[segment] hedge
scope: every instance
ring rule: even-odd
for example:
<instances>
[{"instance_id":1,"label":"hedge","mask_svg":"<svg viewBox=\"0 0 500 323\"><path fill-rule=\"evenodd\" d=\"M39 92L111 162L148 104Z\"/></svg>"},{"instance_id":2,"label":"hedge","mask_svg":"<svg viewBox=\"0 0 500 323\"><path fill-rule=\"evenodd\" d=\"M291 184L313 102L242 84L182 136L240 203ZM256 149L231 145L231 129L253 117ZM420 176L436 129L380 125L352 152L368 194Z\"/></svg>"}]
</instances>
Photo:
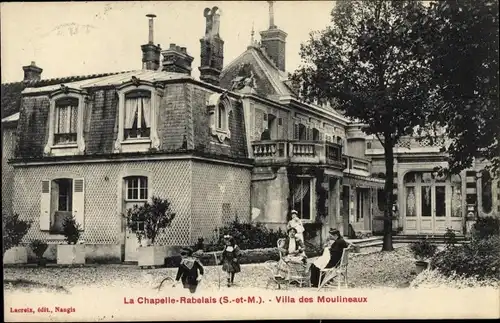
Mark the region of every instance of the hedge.
<instances>
[{"instance_id":1,"label":"hedge","mask_svg":"<svg viewBox=\"0 0 500 323\"><path fill-rule=\"evenodd\" d=\"M251 249L241 250L240 264L262 263L269 260L273 260L278 261L279 257L278 248L264 248L262 249ZM207 266L211 266L216 265L215 260L214 254L216 254L219 262L220 262L222 251L215 252L206 252L200 253L199 258L203 265ZM181 256L174 256L165 258L165 267L171 268L178 266L181 260ZM307 258L314 257L319 255L315 249L311 251L306 251Z\"/></svg>"}]
</instances>

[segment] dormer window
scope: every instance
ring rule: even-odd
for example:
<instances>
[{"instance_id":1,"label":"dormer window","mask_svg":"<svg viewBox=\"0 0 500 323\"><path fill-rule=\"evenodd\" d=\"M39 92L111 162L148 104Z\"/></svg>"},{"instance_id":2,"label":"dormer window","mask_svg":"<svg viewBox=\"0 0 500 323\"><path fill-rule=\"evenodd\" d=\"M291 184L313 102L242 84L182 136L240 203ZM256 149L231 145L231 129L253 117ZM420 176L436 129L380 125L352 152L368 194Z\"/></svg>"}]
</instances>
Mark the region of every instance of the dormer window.
<instances>
[{"instance_id":1,"label":"dormer window","mask_svg":"<svg viewBox=\"0 0 500 323\"><path fill-rule=\"evenodd\" d=\"M55 116L54 143L55 145L68 144L76 144L77 140L78 118L78 110L79 100L76 98L69 97L71 98L63 98L56 101L55 106Z\"/></svg>"},{"instance_id":2,"label":"dormer window","mask_svg":"<svg viewBox=\"0 0 500 323\"><path fill-rule=\"evenodd\" d=\"M150 138L151 112L151 92L145 90L131 91L125 95L125 115L124 140L138 138Z\"/></svg>"},{"instance_id":3,"label":"dormer window","mask_svg":"<svg viewBox=\"0 0 500 323\"><path fill-rule=\"evenodd\" d=\"M49 136L44 151L45 155L61 156L68 155L83 154L85 150L85 145L83 135L83 115L86 103L85 92L78 89L73 89L62 85L60 90L53 92L50 96L49 119Z\"/></svg>"},{"instance_id":4,"label":"dormer window","mask_svg":"<svg viewBox=\"0 0 500 323\"><path fill-rule=\"evenodd\" d=\"M220 130L224 131L228 130L227 127L227 115L226 110L224 104L220 103L218 106L217 113L217 129Z\"/></svg>"},{"instance_id":5,"label":"dormer window","mask_svg":"<svg viewBox=\"0 0 500 323\"><path fill-rule=\"evenodd\" d=\"M217 137L220 143L225 143L223 142L230 138L230 116L232 112L231 102L230 101L226 94L220 94L216 93L211 95L207 103L207 107L209 115L209 125L211 130L211 134Z\"/></svg>"},{"instance_id":6,"label":"dormer window","mask_svg":"<svg viewBox=\"0 0 500 323\"><path fill-rule=\"evenodd\" d=\"M159 139L157 133L157 114L159 102L163 92L161 84L152 83L147 81L142 81L136 78L132 78L132 80L124 84L118 88L118 112L119 124L117 141L116 139L114 153L127 152L148 152L150 149L159 149Z\"/></svg>"}]
</instances>

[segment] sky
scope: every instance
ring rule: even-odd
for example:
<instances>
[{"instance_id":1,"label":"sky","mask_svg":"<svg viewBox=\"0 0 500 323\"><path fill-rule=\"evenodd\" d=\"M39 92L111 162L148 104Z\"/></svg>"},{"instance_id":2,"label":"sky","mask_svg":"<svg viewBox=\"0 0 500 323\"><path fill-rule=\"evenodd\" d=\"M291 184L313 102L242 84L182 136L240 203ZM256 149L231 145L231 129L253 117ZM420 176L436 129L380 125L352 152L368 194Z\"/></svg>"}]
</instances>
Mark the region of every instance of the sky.
<instances>
[{"instance_id":1,"label":"sky","mask_svg":"<svg viewBox=\"0 0 500 323\"><path fill-rule=\"evenodd\" d=\"M23 77L22 66L28 65L33 61L43 69L42 79L70 76L114 72L138 69L142 67L142 54L140 46L148 42L148 18L144 15L152 13L158 16L154 22L154 42L166 50L171 42L185 48L194 59L192 64L194 77L199 78L200 48L199 39L203 36L205 29L205 19L202 11L207 7L217 6L222 10L221 18L220 35L224 41L224 65L228 64L242 53L250 43L252 26L254 27L256 40L260 39L259 32L269 27L269 9L267 1L128 1L126 2L29 2L1 2L1 83L21 81ZM300 44L307 40L311 31L324 29L330 22L330 13L334 5L334 1L276 1L274 5L274 21L277 26L288 33L286 49L287 53L286 64L288 71L293 72L301 63L299 54Z\"/></svg>"}]
</instances>

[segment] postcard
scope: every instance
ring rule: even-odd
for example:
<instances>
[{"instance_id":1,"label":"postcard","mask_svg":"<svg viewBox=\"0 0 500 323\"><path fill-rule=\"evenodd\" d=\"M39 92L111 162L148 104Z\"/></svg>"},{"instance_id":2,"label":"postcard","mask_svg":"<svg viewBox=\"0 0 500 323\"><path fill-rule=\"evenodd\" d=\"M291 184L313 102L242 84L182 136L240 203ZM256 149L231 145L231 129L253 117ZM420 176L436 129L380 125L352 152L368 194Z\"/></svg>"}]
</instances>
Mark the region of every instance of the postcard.
<instances>
[{"instance_id":1,"label":"postcard","mask_svg":"<svg viewBox=\"0 0 500 323\"><path fill-rule=\"evenodd\" d=\"M498 118L498 2L378 1L204 1L2 2L1 10L2 211L4 315L7 322L153 321L375 318L499 318L500 238L500 166L498 154Z\"/></svg>"}]
</instances>

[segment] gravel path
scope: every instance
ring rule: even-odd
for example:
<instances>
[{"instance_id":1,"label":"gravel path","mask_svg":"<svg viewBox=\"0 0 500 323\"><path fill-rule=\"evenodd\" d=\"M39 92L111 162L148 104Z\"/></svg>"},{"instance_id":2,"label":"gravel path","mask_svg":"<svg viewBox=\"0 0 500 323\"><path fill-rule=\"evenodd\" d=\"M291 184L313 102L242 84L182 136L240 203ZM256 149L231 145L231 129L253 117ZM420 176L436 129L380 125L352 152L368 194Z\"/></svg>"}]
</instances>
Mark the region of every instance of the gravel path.
<instances>
[{"instance_id":1,"label":"gravel path","mask_svg":"<svg viewBox=\"0 0 500 323\"><path fill-rule=\"evenodd\" d=\"M123 265L99 265L90 267L74 268L59 268L55 267L39 268L4 268L4 286L6 290L13 289L29 289L29 281L35 282L40 286L54 285L69 289L80 286L119 287L125 286L130 287L156 287L166 276L175 277L176 269L172 268L150 269L141 269L137 266ZM365 254L351 254L348 272L350 287L362 288L385 287L408 287L415 275L415 267L413 258L406 247L397 248L392 252L376 252ZM243 271L236 276L234 289L252 287L265 288L269 274L264 264L249 264L241 266ZM204 286L217 289L219 272L222 285L226 276L218 271L221 267L205 267ZM15 287L7 282L21 280L26 283L18 283ZM381 247L375 247L378 251Z\"/></svg>"}]
</instances>

